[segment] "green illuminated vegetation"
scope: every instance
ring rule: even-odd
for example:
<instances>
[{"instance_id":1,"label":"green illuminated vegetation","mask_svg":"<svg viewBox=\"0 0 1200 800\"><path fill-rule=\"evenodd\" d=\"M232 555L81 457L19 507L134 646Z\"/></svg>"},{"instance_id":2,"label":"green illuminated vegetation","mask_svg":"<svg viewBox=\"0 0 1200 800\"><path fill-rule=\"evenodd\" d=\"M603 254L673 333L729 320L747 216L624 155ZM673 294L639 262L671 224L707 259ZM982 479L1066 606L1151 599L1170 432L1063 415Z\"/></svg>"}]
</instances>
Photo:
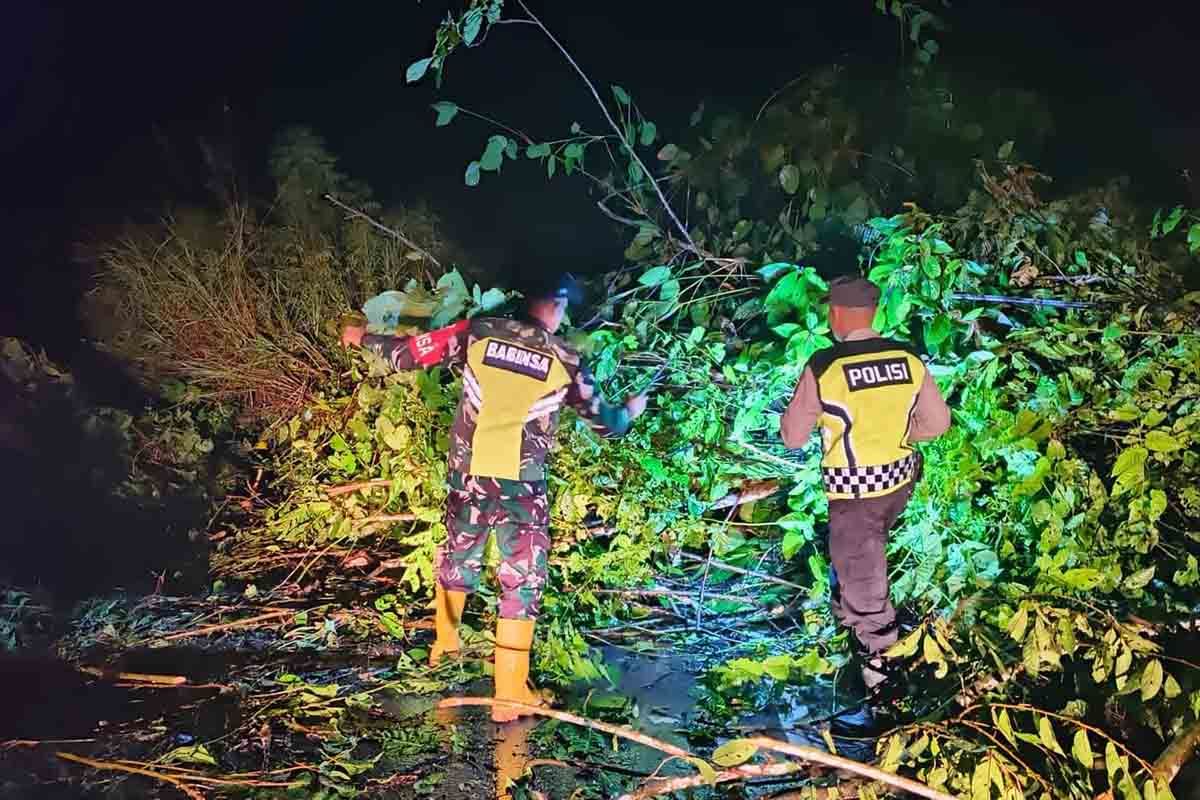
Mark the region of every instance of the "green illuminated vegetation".
<instances>
[{"instance_id":1,"label":"green illuminated vegetation","mask_svg":"<svg viewBox=\"0 0 1200 800\"><path fill-rule=\"evenodd\" d=\"M1200 737L1200 215L1184 208L1139 209L1120 183L1056 197L1033 163L1053 127L1041 98L1026 92L979 92L939 64L940 20L919 4L878 4L897 19L912 61L890 87L857 81L849 69L828 68L796 80L746 114L710 112L659 128L627 88L595 86L608 126L589 131L565 119L561 138L533 138L494 128L494 110L435 103L431 124L479 126L483 151L463 168L466 186L536 163L549 179L582 181L627 243L626 265L593 281L571 333L610 398L654 386L651 408L627 438L599 441L580 421L567 418L552 458L552 576L535 650L538 681L566 692L581 679L602 684L617 677L597 652L600 644L636 651L692 647L705 654L693 750L708 760L677 761L675 773L711 783L717 770L765 764L733 728L745 713L844 691L850 645L828 614L828 567L823 551L825 501L810 450L785 451L778 439L778 418L805 363L830 345L825 279L853 269L853 255L821 249L836 227L864 241L864 273L884 290L876 327L921 349L955 413L948 435L924 446L925 472L889 549L894 598L913 624L892 652L899 665L893 728L880 736L875 764L960 798L1163 798ZM399 333L503 307L506 295L455 268L454 250L425 210L383 215L391 233L315 199L327 193L373 213L367 190L338 173L335 162L309 133L282 137L272 161L280 198L272 214L234 208L218 218L178 220L108 248L102 287L122 305L110 345L143 367L149 381L170 379L180 406L156 420L162 464L196 465L212 450L212 439L234 440L249 489L214 488L213 597L239 603L228 621L276 613L273 632L231 629L219 640L262 650L267 667L231 673L253 712L227 740L179 749L157 741L154 769L192 787L221 788L209 779L234 772L237 791L286 796L230 743L286 731L305 734L293 796L353 796L380 785L433 796L453 780L420 760L432 752L464 750L461 734L434 725L430 696L463 690L486 671L490 589L471 601L464 664L429 671L419 629L431 593L434 551L442 535L446 436L460 387L453 374L388 374L385 365L335 345L339 316L386 289L394 311L385 327ZM89 605L61 646L73 659L97 646L118 650L212 624L202 607ZM578 781L576 797L615 796L640 782L629 750L594 732L548 722L532 738L548 758L606 761L626 770ZM439 27L432 54L407 70L410 83L431 74L441 81L453 50L524 27L491 31L510 12L540 29L541 21L498 0L477 0ZM887 781L798 771L794 797L885 797ZM295 654L373 653L388 664L377 674L325 666L303 675L280 661ZM575 713L625 724L636 719L628 699L570 696ZM13 589L0 616L0 644L15 646L29 598ZM1047 304L1011 305L959 296L1019 296Z\"/></svg>"}]
</instances>

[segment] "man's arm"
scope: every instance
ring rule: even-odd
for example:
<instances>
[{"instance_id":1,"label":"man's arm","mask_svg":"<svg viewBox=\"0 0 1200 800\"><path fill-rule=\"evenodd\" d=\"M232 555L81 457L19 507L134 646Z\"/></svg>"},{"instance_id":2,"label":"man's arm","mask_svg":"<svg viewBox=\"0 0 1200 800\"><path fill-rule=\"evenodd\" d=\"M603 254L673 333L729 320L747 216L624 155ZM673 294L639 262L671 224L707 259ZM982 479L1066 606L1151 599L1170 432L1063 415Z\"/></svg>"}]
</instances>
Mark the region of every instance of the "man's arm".
<instances>
[{"instance_id":1,"label":"man's arm","mask_svg":"<svg viewBox=\"0 0 1200 800\"><path fill-rule=\"evenodd\" d=\"M947 431L951 423L951 414L931 374L927 370L916 400L910 420L908 440L912 442L928 441L936 438Z\"/></svg>"},{"instance_id":2,"label":"man's arm","mask_svg":"<svg viewBox=\"0 0 1200 800\"><path fill-rule=\"evenodd\" d=\"M464 320L447 327L412 336L395 336L366 334L362 328L349 327L343 332L342 341L347 344L356 344L382 357L397 371L422 369L438 365L444 366L464 362L466 355L466 346L471 322Z\"/></svg>"},{"instance_id":3,"label":"man's arm","mask_svg":"<svg viewBox=\"0 0 1200 800\"><path fill-rule=\"evenodd\" d=\"M784 445L795 450L808 444L814 428L822 412L817 383L811 368L805 368L791 401L781 419L780 430Z\"/></svg>"},{"instance_id":4,"label":"man's arm","mask_svg":"<svg viewBox=\"0 0 1200 800\"><path fill-rule=\"evenodd\" d=\"M633 420L640 416L645 409L647 400L645 394L630 398L624 405L615 405L607 402L596 389L593 376L589 369L581 363L576 368L566 391L565 402L573 408L601 435L623 436L629 429Z\"/></svg>"}]
</instances>

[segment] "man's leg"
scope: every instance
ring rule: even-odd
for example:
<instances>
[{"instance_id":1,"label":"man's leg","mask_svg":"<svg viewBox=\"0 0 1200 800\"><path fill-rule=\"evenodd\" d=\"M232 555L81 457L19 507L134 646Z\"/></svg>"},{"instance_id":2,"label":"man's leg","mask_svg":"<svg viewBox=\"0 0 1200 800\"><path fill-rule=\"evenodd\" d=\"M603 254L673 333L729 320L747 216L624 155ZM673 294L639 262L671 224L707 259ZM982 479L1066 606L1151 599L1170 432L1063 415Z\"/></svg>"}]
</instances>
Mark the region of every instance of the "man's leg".
<instances>
[{"instance_id":1,"label":"man's leg","mask_svg":"<svg viewBox=\"0 0 1200 800\"><path fill-rule=\"evenodd\" d=\"M496 698L532 705L542 704L542 699L528 688L529 663L534 627L546 578L549 545L548 528L548 499L543 491L501 500L503 518L496 526L497 538L501 556L499 575L501 594L495 653ZM519 710L495 706L492 715L495 722L509 722L523 715Z\"/></svg>"},{"instance_id":2,"label":"man's leg","mask_svg":"<svg viewBox=\"0 0 1200 800\"><path fill-rule=\"evenodd\" d=\"M853 500L831 500L829 506L831 559L837 578L839 592L833 603L833 610L838 620L851 629L869 657L874 657L897 641L896 614L889 598L886 551L888 533L903 509L911 492L910 486L882 497ZM864 677L870 689L882 679L882 674L875 670L864 670Z\"/></svg>"},{"instance_id":3,"label":"man's leg","mask_svg":"<svg viewBox=\"0 0 1200 800\"><path fill-rule=\"evenodd\" d=\"M445 521L447 540L438 549L436 565L438 578L434 597L436 638L430 652L430 664L435 667L445 654L457 652L461 647L458 632L467 594L477 588L482 567L483 553L489 530L485 498L475 496L472 492L451 488L448 494Z\"/></svg>"}]
</instances>

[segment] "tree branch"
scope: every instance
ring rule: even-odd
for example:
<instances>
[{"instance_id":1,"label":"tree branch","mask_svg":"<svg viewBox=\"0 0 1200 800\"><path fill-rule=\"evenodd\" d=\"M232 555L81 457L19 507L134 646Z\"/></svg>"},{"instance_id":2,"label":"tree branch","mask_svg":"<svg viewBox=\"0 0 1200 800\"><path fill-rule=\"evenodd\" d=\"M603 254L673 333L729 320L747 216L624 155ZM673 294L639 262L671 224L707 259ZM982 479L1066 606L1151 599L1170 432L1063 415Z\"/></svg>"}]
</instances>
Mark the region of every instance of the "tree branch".
<instances>
[{"instance_id":1,"label":"tree branch","mask_svg":"<svg viewBox=\"0 0 1200 800\"><path fill-rule=\"evenodd\" d=\"M710 784L703 775L692 775L655 781L617 799L619 800L645 800L649 798L700 787ZM746 765L718 772L712 784L764 777L777 777L794 773L800 770L800 765L789 762L761 765Z\"/></svg>"},{"instance_id":2,"label":"tree branch","mask_svg":"<svg viewBox=\"0 0 1200 800\"><path fill-rule=\"evenodd\" d=\"M800 592L807 593L808 589L795 583L764 573L738 567L713 559L710 564L718 569L759 579L794 589ZM680 553L681 557L703 563L707 559L688 553Z\"/></svg>"},{"instance_id":3,"label":"tree branch","mask_svg":"<svg viewBox=\"0 0 1200 800\"><path fill-rule=\"evenodd\" d=\"M1180 733L1155 761L1153 765L1153 776L1169 786L1181 769L1190 759L1195 751L1200 745L1200 720Z\"/></svg>"},{"instance_id":4,"label":"tree branch","mask_svg":"<svg viewBox=\"0 0 1200 800\"><path fill-rule=\"evenodd\" d=\"M407 238L398 231L383 224L372 217L367 213L343 203L330 193L326 193L322 197L329 203L345 211L353 218L361 219L377 229L391 236L419 253L440 269L442 265L438 260L427 251Z\"/></svg>"},{"instance_id":5,"label":"tree branch","mask_svg":"<svg viewBox=\"0 0 1200 800\"><path fill-rule=\"evenodd\" d=\"M523 0L517 0L519 6L552 42L585 83L594 98L599 105L606 120L623 144L631 157L650 181L655 193L662 204L664 209L673 222L692 251L701 257L705 255L695 243L667 200L652 173L637 154L633 146L626 138L624 133L613 118L594 85L583 70L559 41L532 11Z\"/></svg>"},{"instance_id":6,"label":"tree branch","mask_svg":"<svg viewBox=\"0 0 1200 800\"><path fill-rule=\"evenodd\" d=\"M462 697L460 698L446 698L438 703L438 708L451 708L465 706L497 706L516 709L529 714L544 716L621 737L674 756L686 759L694 758L693 754L686 750L628 728L592 720L572 714L547 708L491 698Z\"/></svg>"},{"instance_id":7,"label":"tree branch","mask_svg":"<svg viewBox=\"0 0 1200 800\"><path fill-rule=\"evenodd\" d=\"M956 800L953 796L937 791L919 782L893 774L871 766L813 748L779 741L766 737L752 737L745 741L762 749L783 753L810 762L853 773L869 780L880 782L901 790L932 800Z\"/></svg>"}]
</instances>

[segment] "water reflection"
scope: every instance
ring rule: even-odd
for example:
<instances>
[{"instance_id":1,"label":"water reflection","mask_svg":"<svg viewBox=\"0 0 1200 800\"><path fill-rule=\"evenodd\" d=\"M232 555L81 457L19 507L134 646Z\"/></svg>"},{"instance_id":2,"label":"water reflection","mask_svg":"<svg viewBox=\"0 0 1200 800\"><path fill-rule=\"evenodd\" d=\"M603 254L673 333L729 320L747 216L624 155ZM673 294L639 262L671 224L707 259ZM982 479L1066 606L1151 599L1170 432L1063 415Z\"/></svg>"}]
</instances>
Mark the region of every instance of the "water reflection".
<instances>
[{"instance_id":1,"label":"water reflection","mask_svg":"<svg viewBox=\"0 0 1200 800\"><path fill-rule=\"evenodd\" d=\"M513 722L497 726L498 730L494 742L495 800L510 800L509 786L521 778L530 759L528 748L528 735L541 721L536 717L526 717Z\"/></svg>"}]
</instances>

